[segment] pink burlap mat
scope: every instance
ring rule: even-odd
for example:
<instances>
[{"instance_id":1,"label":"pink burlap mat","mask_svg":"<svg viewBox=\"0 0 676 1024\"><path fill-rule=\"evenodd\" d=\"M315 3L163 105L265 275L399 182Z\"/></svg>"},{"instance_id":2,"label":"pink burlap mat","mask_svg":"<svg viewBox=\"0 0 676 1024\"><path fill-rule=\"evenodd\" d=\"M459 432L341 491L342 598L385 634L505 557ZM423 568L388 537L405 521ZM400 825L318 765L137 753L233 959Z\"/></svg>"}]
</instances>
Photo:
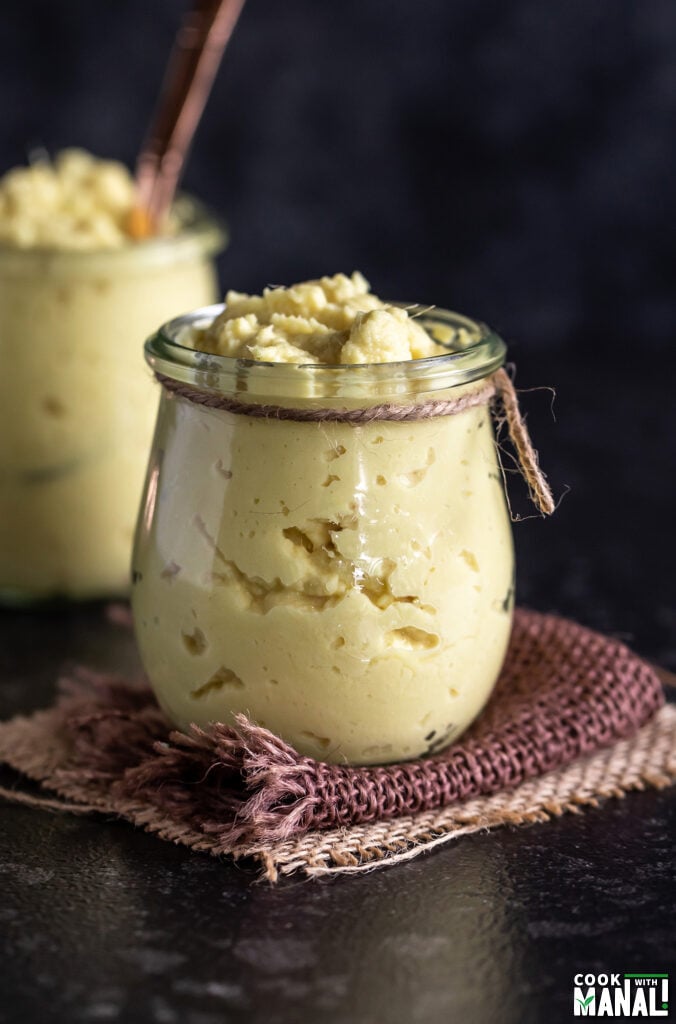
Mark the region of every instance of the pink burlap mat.
<instances>
[{"instance_id":1,"label":"pink burlap mat","mask_svg":"<svg viewBox=\"0 0 676 1024\"><path fill-rule=\"evenodd\" d=\"M654 670L620 643L564 619L518 609L504 670L486 710L461 740L433 756L398 765L357 767L324 764L300 755L274 735L239 716L232 725L217 723L204 730L193 726L188 734L173 731L145 685L81 669L61 684L61 694L53 708L0 725L0 760L42 786L37 796L20 785L1 794L17 802L79 813L112 812L163 837L209 853L256 857L270 879L299 870L311 874L360 869L407 858L453 836L502 823L535 820L644 785L667 785L676 778L673 743L676 732L676 710L663 707L662 687Z\"/></svg>"}]
</instances>

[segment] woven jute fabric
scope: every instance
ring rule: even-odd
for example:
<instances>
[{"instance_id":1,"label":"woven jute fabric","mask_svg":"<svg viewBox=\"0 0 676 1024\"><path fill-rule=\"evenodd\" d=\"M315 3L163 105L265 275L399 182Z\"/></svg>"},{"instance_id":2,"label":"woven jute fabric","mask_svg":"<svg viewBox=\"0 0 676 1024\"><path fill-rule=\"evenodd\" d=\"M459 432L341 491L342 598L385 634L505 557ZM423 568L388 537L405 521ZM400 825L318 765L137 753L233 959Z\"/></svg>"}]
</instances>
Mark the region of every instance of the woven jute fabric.
<instances>
[{"instance_id":1,"label":"woven jute fabric","mask_svg":"<svg viewBox=\"0 0 676 1024\"><path fill-rule=\"evenodd\" d=\"M561 618L518 610L506 663L493 696L479 720L461 740L437 755L404 764L364 768L322 764L300 755L274 735L241 717L232 726L217 724L185 734L172 731L146 686L81 669L62 684L62 693L55 707L0 725L0 759L41 786L35 793L20 780L1 794L17 802L76 813L112 812L165 838L210 853L256 858L269 879L299 871L311 874L357 871L406 859L460 835L501 824L536 821L637 788L666 785L676 779L676 710L665 706L657 673L621 644Z\"/></svg>"}]
</instances>

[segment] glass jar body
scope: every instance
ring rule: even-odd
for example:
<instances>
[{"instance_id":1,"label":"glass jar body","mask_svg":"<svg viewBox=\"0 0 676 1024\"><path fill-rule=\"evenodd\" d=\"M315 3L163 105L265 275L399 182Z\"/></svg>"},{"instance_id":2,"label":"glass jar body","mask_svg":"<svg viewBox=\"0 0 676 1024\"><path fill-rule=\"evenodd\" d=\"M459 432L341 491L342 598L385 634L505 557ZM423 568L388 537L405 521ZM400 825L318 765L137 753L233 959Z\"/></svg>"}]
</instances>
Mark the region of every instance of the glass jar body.
<instances>
[{"instance_id":1,"label":"glass jar body","mask_svg":"<svg viewBox=\"0 0 676 1024\"><path fill-rule=\"evenodd\" d=\"M240 711L291 743L301 753L323 760L368 764L394 762L438 750L465 730L487 701L502 664L510 632L513 597L513 552L510 526L488 407L482 405L454 415L407 422L375 421L357 426L343 422L300 422L250 417L203 406L163 392L134 554L133 612L142 659L161 705L178 726L228 720ZM429 395L416 391L415 403L462 394L477 385L463 385Z\"/></svg>"},{"instance_id":2,"label":"glass jar body","mask_svg":"<svg viewBox=\"0 0 676 1024\"><path fill-rule=\"evenodd\" d=\"M212 235L189 246L169 239L150 247L137 246L109 253L3 252L0 256L0 357L3 367L0 388L0 593L4 601L19 602L53 597L84 598L120 595L128 591L132 537L157 407L156 389L141 356L141 343L158 320L197 303L212 302L217 285L212 256L219 240Z\"/></svg>"}]
</instances>

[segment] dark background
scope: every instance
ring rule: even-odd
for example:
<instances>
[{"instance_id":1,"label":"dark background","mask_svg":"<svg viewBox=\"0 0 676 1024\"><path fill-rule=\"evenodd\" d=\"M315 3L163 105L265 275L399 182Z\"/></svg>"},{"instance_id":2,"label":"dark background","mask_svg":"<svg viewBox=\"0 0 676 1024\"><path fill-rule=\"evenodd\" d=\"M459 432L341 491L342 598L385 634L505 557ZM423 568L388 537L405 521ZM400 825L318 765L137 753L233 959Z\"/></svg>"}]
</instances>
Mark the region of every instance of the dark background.
<instances>
[{"instance_id":1,"label":"dark background","mask_svg":"<svg viewBox=\"0 0 676 1024\"><path fill-rule=\"evenodd\" d=\"M622 636L646 656L676 670L674 344L676 293L670 278L675 236L676 6L672 0L248 0L201 126L184 184L229 220L233 242L221 262L222 286L251 289L359 267L383 296L448 306L485 320L506 337L522 388L550 384L558 389L553 420L548 391L524 393L521 402L557 496L566 494L554 518L515 523L520 601ZM328 885L255 886L244 870L192 854L121 825L8 807L0 844L7 983L0 1021L222 1024L223 1020L347 1024L445 1024L459 1015L470 1024L537 1024L570 1020L571 977L575 970L668 970L673 957L674 791L639 795L552 823L468 838L407 866ZM132 163L153 106L171 38L185 4L176 0L14 0L0 13L0 169L22 161L30 147L76 145ZM5 612L0 656L5 713L25 710L48 701L58 667L66 658L123 669L131 649L93 607L38 619ZM529 512L517 480L510 489L516 510Z\"/></svg>"},{"instance_id":2,"label":"dark background","mask_svg":"<svg viewBox=\"0 0 676 1024\"><path fill-rule=\"evenodd\" d=\"M338 4L308 0L248 0L201 126L184 184L229 218L233 245L223 264L224 285L248 289L359 267L382 294L447 305L484 318L511 339L543 350L568 350L580 359L656 358L672 347L676 295L666 269L675 249L676 8L670 0L388 0L343 0ZM79 145L133 163L155 98L173 33L187 0L32 0L3 5L0 59L3 121L0 161L3 167L22 160L31 145Z\"/></svg>"},{"instance_id":3,"label":"dark background","mask_svg":"<svg viewBox=\"0 0 676 1024\"><path fill-rule=\"evenodd\" d=\"M507 339L521 386L555 385L557 423L552 422L548 392L523 396L532 431L558 496L570 488L554 521L516 526L521 602L558 610L625 637L646 654L676 668L673 522L676 517L672 380L676 366L676 292L670 274L676 243L676 7L671 0L344 0L339 4L306 0L248 0L199 130L184 184L229 220L233 240L220 266L223 286L249 290L354 268L362 270L380 295L450 307L487 321ZM153 105L184 0L117 0L110 2L31 0L3 6L0 40L1 167L23 161L29 147L77 145L133 163Z\"/></svg>"}]
</instances>

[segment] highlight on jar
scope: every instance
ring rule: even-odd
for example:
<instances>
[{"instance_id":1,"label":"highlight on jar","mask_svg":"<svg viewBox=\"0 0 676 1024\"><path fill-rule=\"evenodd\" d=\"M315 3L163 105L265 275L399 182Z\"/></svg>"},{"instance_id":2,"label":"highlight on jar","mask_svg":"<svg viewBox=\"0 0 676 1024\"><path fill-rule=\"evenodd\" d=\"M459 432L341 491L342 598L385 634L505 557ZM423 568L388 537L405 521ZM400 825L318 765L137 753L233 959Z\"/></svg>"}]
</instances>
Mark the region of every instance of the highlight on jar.
<instances>
[{"instance_id":1,"label":"highlight on jar","mask_svg":"<svg viewBox=\"0 0 676 1024\"><path fill-rule=\"evenodd\" d=\"M0 359L4 368L0 380L0 602L21 603L50 598L93 598L128 594L133 532L157 407L157 393L140 356L142 341L159 322L194 306L215 301L218 292L213 258L225 243L224 230L197 201L180 196L153 238L136 238L136 185L125 166L72 148L51 158L40 153L30 165L9 171L0 181Z\"/></svg>"},{"instance_id":2,"label":"highlight on jar","mask_svg":"<svg viewBox=\"0 0 676 1024\"><path fill-rule=\"evenodd\" d=\"M137 531L133 562L132 608L141 657L161 707L179 727L229 721L238 712L278 735L304 754L327 762L389 763L434 753L458 737L482 710L497 680L509 640L514 599L514 563L511 527L492 423L494 411L504 418L534 500L544 514L553 511L551 494L525 430L504 364L505 343L484 325L445 310L385 303L372 294L362 275L338 275L252 296L229 292L223 305L200 310L166 324L146 344L146 357L161 385L161 403Z\"/></svg>"}]
</instances>

